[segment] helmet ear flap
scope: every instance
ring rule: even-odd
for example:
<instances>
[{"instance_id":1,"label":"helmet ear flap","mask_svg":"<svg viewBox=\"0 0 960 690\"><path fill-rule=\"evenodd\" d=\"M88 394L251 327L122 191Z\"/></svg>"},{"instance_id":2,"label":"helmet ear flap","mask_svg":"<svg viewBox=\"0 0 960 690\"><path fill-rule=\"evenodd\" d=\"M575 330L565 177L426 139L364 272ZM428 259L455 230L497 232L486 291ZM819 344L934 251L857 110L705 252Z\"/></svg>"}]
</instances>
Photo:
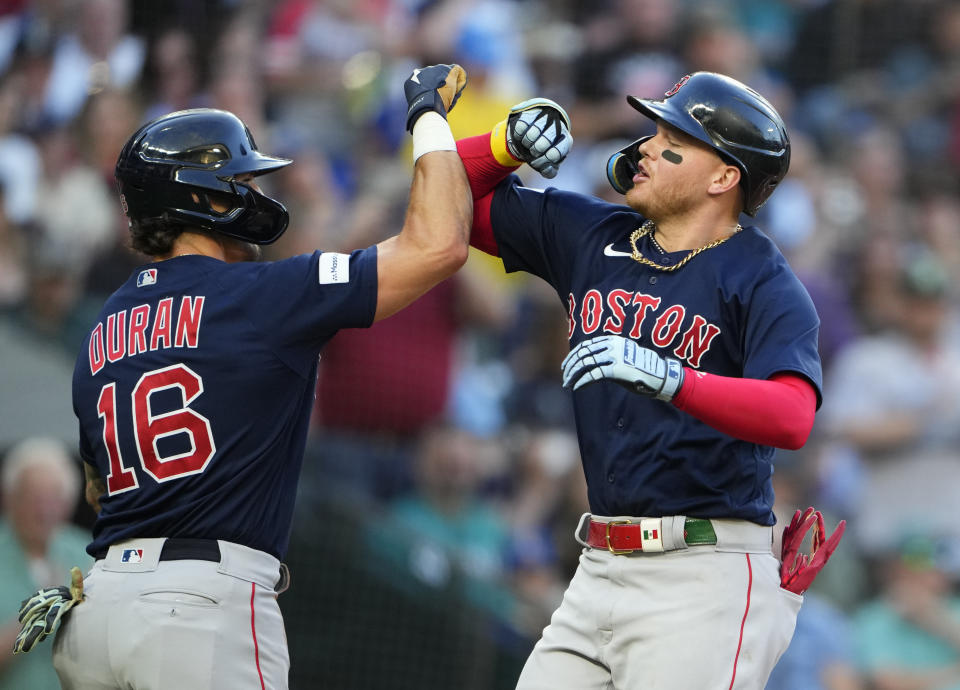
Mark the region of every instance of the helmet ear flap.
<instances>
[{"instance_id":1,"label":"helmet ear flap","mask_svg":"<svg viewBox=\"0 0 960 690\"><path fill-rule=\"evenodd\" d=\"M650 139L652 134L637 140L612 155L608 160L606 172L608 181L617 193L626 194L633 186L632 178L638 171L638 162L641 157L638 149L641 144Z\"/></svg>"}]
</instances>

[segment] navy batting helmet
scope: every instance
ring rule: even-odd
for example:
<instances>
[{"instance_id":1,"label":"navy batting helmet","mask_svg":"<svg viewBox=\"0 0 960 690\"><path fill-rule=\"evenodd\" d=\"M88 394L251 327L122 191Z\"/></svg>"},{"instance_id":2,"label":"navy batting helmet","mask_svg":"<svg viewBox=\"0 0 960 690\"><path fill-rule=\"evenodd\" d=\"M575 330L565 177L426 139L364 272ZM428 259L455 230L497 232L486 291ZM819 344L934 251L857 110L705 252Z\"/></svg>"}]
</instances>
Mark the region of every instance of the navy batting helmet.
<instances>
[{"instance_id":1,"label":"navy batting helmet","mask_svg":"<svg viewBox=\"0 0 960 690\"><path fill-rule=\"evenodd\" d=\"M740 169L744 200L743 211L752 217L787 173L790 160L790 144L783 120L771 104L760 94L735 79L711 72L696 72L683 78L660 100L650 100L627 96L629 104L653 120L660 119L712 147L723 158ZM635 167L636 149L643 140L638 140L612 157L608 164L608 177L614 188L623 193L630 187L628 174L631 162Z\"/></svg>"},{"instance_id":2,"label":"navy batting helmet","mask_svg":"<svg viewBox=\"0 0 960 690\"><path fill-rule=\"evenodd\" d=\"M194 109L170 113L144 125L128 141L121 152L116 166L115 175L125 212L132 221L160 220L213 231L257 244L271 244L286 230L289 218L286 208L280 203L239 182L235 178L246 173L261 175L288 165L292 160L267 156L259 152L250 131L238 117L226 111L211 109ZM210 193L230 207L221 213L211 205Z\"/></svg>"}]
</instances>

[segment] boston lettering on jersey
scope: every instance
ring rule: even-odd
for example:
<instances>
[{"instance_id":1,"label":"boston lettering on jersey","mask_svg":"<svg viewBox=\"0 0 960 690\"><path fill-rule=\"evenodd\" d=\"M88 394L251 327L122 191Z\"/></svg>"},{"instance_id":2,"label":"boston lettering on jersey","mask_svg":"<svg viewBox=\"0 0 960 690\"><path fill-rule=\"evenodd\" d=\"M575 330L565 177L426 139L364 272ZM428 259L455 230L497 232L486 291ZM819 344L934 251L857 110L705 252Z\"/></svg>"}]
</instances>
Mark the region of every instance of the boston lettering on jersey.
<instances>
[{"instance_id":1,"label":"boston lettering on jersey","mask_svg":"<svg viewBox=\"0 0 960 690\"><path fill-rule=\"evenodd\" d=\"M142 304L129 309L109 314L104 321L98 322L91 333L88 352L91 375L97 374L107 362L115 362L127 356L134 356L144 352L175 347L197 348L204 297L183 296L177 309L172 297L161 299L153 309L151 304Z\"/></svg>"},{"instance_id":2,"label":"boston lettering on jersey","mask_svg":"<svg viewBox=\"0 0 960 690\"><path fill-rule=\"evenodd\" d=\"M687 362L691 367L698 368L704 355L721 329L696 313L684 330L687 309L677 304L660 309L662 298L642 293L621 289L610 290L605 296L597 289L590 289L579 302L572 292L568 296L568 339L572 338L578 324L584 336L590 336L600 330L604 333L622 335L637 340L643 335L649 335L649 341L659 348L669 348L676 342L673 355Z\"/></svg>"}]
</instances>

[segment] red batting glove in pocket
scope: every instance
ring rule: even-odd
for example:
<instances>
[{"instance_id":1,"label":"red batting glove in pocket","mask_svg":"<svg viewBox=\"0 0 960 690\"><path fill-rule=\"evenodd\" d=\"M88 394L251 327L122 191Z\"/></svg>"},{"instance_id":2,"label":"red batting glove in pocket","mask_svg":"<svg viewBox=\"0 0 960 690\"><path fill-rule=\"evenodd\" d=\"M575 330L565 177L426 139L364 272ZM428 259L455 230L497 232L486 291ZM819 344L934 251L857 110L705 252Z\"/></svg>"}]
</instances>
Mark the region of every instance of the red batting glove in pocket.
<instances>
[{"instance_id":1,"label":"red batting glove in pocket","mask_svg":"<svg viewBox=\"0 0 960 690\"><path fill-rule=\"evenodd\" d=\"M805 512L797 510L790 524L784 530L782 537L781 587L787 590L801 595L809 588L836 548L845 530L846 522L841 520L833 534L827 539L822 514L810 506ZM813 534L811 552L807 555L799 552L802 543L810 527L815 527Z\"/></svg>"}]
</instances>

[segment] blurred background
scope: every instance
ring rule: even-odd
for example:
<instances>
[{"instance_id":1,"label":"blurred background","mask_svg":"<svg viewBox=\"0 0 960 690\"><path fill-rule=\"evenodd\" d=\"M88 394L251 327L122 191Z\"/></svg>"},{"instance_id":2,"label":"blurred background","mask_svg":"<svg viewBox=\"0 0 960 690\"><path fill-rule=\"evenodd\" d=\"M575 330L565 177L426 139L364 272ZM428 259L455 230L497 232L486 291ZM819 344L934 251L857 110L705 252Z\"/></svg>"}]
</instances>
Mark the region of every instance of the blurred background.
<instances>
[{"instance_id":1,"label":"blurred background","mask_svg":"<svg viewBox=\"0 0 960 690\"><path fill-rule=\"evenodd\" d=\"M779 246L812 295L821 316L825 399L805 449L777 454L775 482L779 531L797 507L818 506L831 526L848 519L847 537L806 598L794 640L767 686L775 690L960 688L960 521L956 509L960 493L960 4L953 0L169 0L4 0L0 2L0 452L4 456L0 537L0 645L13 639L18 600L37 584L61 584L81 553L93 515L79 498L70 382L78 347L102 302L142 260L130 252L112 171L122 143L144 120L174 110L202 105L232 110L248 123L263 151L295 159L295 164L262 180L266 192L287 204L293 222L268 257L367 246L399 231L412 173L401 82L415 66L456 61L467 69L470 84L449 120L457 138L487 132L513 104L536 95L557 99L571 114L576 146L551 185L615 199L604 177L607 156L651 129L623 96L660 97L686 72L709 69L734 76L769 97L787 121L794 151L790 173L755 221ZM289 556L293 587L281 597L292 657L291 688L351 690L509 689L562 593L579 556L572 529L587 506L568 394L560 388L559 364L567 348L565 308L546 285L533 277L504 275L500 261L473 253L465 269L406 310L366 331L342 331L325 350ZM51 689L48 644L24 659L0 654L0 688ZM530 186L548 182L523 169Z\"/></svg>"}]
</instances>

